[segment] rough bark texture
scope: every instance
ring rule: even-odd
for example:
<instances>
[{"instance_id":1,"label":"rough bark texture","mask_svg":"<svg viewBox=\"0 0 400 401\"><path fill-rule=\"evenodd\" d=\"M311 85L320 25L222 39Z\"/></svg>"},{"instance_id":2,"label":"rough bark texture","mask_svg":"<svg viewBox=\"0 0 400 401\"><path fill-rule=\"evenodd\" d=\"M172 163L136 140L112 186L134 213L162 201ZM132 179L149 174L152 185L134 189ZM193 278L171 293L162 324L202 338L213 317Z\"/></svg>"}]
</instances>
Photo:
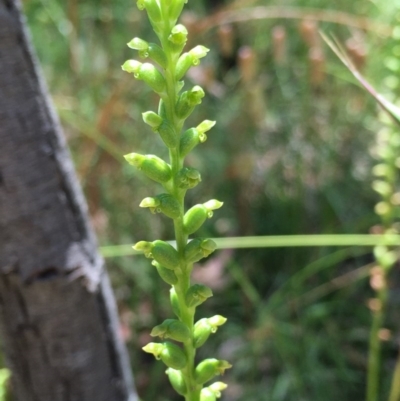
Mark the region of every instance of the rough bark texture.
<instances>
[{"instance_id":1,"label":"rough bark texture","mask_svg":"<svg viewBox=\"0 0 400 401\"><path fill-rule=\"evenodd\" d=\"M56 119L47 96L31 50L17 0L0 0L0 322L2 342L8 363L13 372L14 390L18 401L136 401L127 354L117 334L117 315L114 301L102 260L98 253L94 236L88 224L85 203L74 173L73 167Z\"/></svg>"}]
</instances>

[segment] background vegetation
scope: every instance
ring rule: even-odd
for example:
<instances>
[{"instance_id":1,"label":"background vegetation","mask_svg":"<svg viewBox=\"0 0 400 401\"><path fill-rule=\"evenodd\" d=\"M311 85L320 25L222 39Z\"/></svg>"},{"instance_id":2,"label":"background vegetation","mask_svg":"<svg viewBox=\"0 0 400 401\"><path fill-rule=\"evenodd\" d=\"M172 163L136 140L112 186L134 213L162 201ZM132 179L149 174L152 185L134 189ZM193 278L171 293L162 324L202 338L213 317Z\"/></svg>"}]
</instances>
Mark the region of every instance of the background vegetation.
<instances>
[{"instance_id":1,"label":"background vegetation","mask_svg":"<svg viewBox=\"0 0 400 401\"><path fill-rule=\"evenodd\" d=\"M207 116L219 122L203 146L189 161L202 172L204 182L188 195L199 199L220 198L226 205L203 230L204 236L227 236L358 233L379 232L379 220L373 209L378 197L371 189L374 142L381 127L375 105L319 38L318 29L335 34L345 45L353 60L374 85L395 99L400 89L400 2L371 0L225 0L190 0L183 21L190 30L192 44L202 43L211 49L210 56L191 76L192 81L205 87L208 96L191 120L195 124ZM232 401L347 401L364 399L370 313L368 300L374 295L367 280L373 259L370 247L318 247L221 250L198 269L198 280L212 287L216 296L201 309L204 316L219 313L230 318L205 352L231 361L235 368L223 379L231 384L224 397ZM133 36L151 37L148 24L131 0L24 0L24 5L38 55L64 128L89 205L92 219L102 245L132 244L139 240L171 239L171 228L162 217L152 218L136 205L149 194L148 183L122 160L122 155L136 150L159 154L162 147L156 136L142 123L141 111L155 108L155 101L145 87L120 70L120 65L133 54L125 45ZM129 346L138 389L143 400L172 401L175 396L169 388L162 364L158 364L139 349L149 341L149 329L169 315L166 288L145 259L128 256L107 259L122 317L121 332ZM384 347L381 400L385 399L398 351L400 312L400 284L397 266L391 278L390 306L385 330L381 331Z\"/></svg>"}]
</instances>

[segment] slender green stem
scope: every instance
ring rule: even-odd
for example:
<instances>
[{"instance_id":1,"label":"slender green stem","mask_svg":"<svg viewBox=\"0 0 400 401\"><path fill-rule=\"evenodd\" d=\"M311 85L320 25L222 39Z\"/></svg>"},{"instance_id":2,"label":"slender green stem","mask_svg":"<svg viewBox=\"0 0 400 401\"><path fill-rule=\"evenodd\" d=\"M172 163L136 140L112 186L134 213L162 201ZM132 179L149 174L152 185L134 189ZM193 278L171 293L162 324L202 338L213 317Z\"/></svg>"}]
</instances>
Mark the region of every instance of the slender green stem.
<instances>
[{"instance_id":1,"label":"slender green stem","mask_svg":"<svg viewBox=\"0 0 400 401\"><path fill-rule=\"evenodd\" d=\"M400 401L400 353L399 353L395 369L392 380L391 388L390 392L389 401Z\"/></svg>"},{"instance_id":2,"label":"slender green stem","mask_svg":"<svg viewBox=\"0 0 400 401\"><path fill-rule=\"evenodd\" d=\"M174 179L172 189L172 193L178 201L180 205L180 217L174 220L174 227L177 250L180 256L181 260L180 272L177 273L178 282L174 287L178 298L180 313L179 319L189 328L191 336L183 345L188 361L187 366L182 370L188 391L185 397L185 401L200 401L200 396L201 386L197 385L194 378L195 362L195 356L196 352L193 343L194 322L195 308L189 308L186 304L185 295L191 285L190 276L192 266L187 265L184 256L184 249L188 241L188 236L184 233L183 218L185 212L184 197L185 192L180 189ZM173 126L178 136L182 129L182 123L175 113L175 107L177 96L176 90L177 84L175 77L176 59L173 59L170 53L166 52L168 60L165 76L167 89L167 96L164 100L168 120ZM170 149L170 160L173 176L183 167L183 160L180 155L179 148ZM161 40L162 46L166 49L167 45L169 30L167 30L165 35Z\"/></svg>"},{"instance_id":3,"label":"slender green stem","mask_svg":"<svg viewBox=\"0 0 400 401\"><path fill-rule=\"evenodd\" d=\"M384 320L385 312L387 304L388 293L386 283L386 277L383 277L384 283L378 293L377 304L375 305L376 309L373 311L373 315L370 335L369 348L368 368L367 385L367 401L378 401L379 393L380 372L381 358L381 341L379 337L379 331L381 330Z\"/></svg>"},{"instance_id":4,"label":"slender green stem","mask_svg":"<svg viewBox=\"0 0 400 401\"><path fill-rule=\"evenodd\" d=\"M219 249L259 248L282 247L336 247L340 246L349 247L353 246L364 247L369 247L377 245L400 246L400 236L395 234L376 235L366 234L340 234L338 235L330 234L328 235L295 235L244 237L220 238L212 238L217 245ZM100 247L103 257L116 257L133 255L141 253L132 248L131 244L126 245L112 245Z\"/></svg>"}]
</instances>

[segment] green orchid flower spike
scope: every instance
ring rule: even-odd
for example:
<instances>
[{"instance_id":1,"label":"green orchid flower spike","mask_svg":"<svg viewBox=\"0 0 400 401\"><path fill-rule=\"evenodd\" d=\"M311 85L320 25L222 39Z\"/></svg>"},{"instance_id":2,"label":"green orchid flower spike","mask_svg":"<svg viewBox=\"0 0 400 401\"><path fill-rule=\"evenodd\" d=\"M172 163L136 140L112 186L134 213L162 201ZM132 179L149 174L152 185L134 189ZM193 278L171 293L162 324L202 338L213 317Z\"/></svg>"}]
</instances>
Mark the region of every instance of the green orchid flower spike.
<instances>
[{"instance_id":1,"label":"green orchid flower spike","mask_svg":"<svg viewBox=\"0 0 400 401\"><path fill-rule=\"evenodd\" d=\"M128 163L140 170L143 174L163 187L163 191L149 196L142 200L140 207L149 209L153 213L162 213L173 221L176 239L176 247L160 240L150 242L140 241L133 247L151 260L162 280L171 286L170 291L171 306L176 318L166 320L153 328L151 335L163 340L168 338L176 342L150 343L143 348L145 352L151 353L168 367L166 373L174 389L188 401L204 401L219 398L226 385L220 381L210 385L209 381L232 366L228 362L212 358L196 362L196 350L204 344L210 335L227 321L220 315L195 321L196 308L212 296L212 290L200 283L191 283L191 274L194 263L214 252L216 245L210 238L189 238L224 204L214 199L193 206L186 212L184 202L186 191L201 183L201 176L198 171L185 165L185 157L196 147L207 140L206 133L216 125L214 121L206 120L193 127L184 127L186 120L205 96L204 90L198 85L182 91L184 84L182 80L190 68L199 64L210 50L200 45L184 51L188 34L187 28L177 22L187 0L137 0L138 9L146 12L158 40L158 44L135 37L127 45L137 51L140 60L132 59L122 64L122 69L148 85L160 98L158 109L142 113L144 122L162 141L169 150L169 160L164 160L157 156L132 153L124 156Z\"/></svg>"}]
</instances>

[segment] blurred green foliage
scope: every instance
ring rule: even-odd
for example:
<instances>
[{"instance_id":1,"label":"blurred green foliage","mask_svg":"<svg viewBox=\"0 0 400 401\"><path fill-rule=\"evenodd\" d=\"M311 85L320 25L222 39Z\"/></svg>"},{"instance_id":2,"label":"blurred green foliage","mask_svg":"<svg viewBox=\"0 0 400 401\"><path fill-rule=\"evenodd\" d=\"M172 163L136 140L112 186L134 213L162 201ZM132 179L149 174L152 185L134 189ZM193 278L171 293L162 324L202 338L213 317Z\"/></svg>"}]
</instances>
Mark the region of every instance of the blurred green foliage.
<instances>
[{"instance_id":1,"label":"blurred green foliage","mask_svg":"<svg viewBox=\"0 0 400 401\"><path fill-rule=\"evenodd\" d=\"M204 183L191 192L188 200L218 198L226 203L214 222L203 229L204 236L233 236L347 233L366 233L379 222L372 209L377 199L370 187L373 143L379 127L375 105L320 40L318 29L336 34L360 68L379 89L396 97L399 91L400 49L400 2L371 0L263 0L216 1L191 0L183 20L191 34L191 45L201 43L212 49L209 56L190 78L205 88L208 95L201 108L189 119L195 125L207 116L219 122L201 151L189 159L192 166L201 170ZM367 278L373 258L366 248L310 248L222 251L208 260L198 271L198 280L214 288L216 295L201 311L206 317L219 312L230 319L211 344L213 355L232 361L234 368L223 380L230 383L225 399L259 401L344 401L364 398L370 312L366 304L372 295ZM141 111L155 109L155 100L147 89L120 70L120 65L133 54L125 45L133 36L151 37L152 33L132 0L24 0L24 6L36 49L64 128L88 202L94 225L102 245L134 243L138 240L170 239L172 235L162 216L155 219L136 207L143 198L157 193L121 159L123 154L135 151L161 154L163 149L157 137L142 122ZM139 349L148 341L149 329L169 315L166 288L143 258L125 257L108 260L121 313L121 331L130 349L137 384L142 400L173 401L163 366L155 363ZM382 387L385 400L398 349L399 311L399 279L393 278L387 326L391 333L384 344Z\"/></svg>"}]
</instances>

